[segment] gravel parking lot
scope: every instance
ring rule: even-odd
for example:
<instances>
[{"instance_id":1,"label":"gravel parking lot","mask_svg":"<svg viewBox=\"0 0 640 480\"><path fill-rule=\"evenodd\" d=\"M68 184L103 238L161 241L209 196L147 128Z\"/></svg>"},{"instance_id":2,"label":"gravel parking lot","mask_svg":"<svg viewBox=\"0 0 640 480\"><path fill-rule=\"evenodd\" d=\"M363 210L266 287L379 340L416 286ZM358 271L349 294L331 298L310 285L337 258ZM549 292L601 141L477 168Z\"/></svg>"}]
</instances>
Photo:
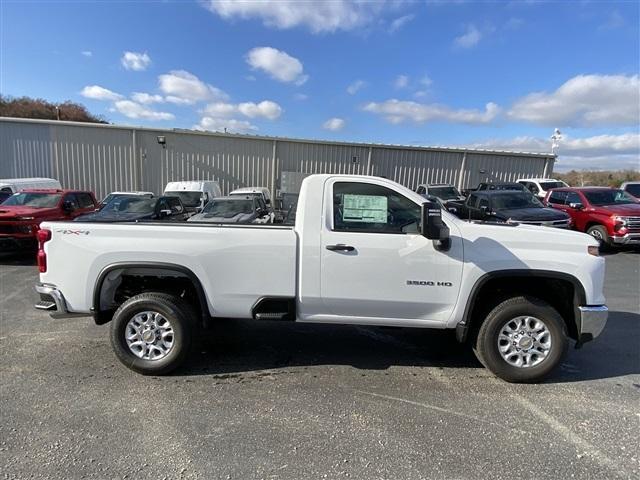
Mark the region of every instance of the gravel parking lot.
<instances>
[{"instance_id":1,"label":"gravel parking lot","mask_svg":"<svg viewBox=\"0 0 640 480\"><path fill-rule=\"evenodd\" d=\"M118 364L108 343L107 326L97 327L90 318L54 320L32 308L37 271L29 258L3 257L0 261L0 408L0 470L5 478L304 479L309 478L415 479L514 478L640 478L640 374L640 253L628 251L608 255L606 295L611 314L603 335L580 350L571 350L558 373L542 385L511 385L493 378L475 359L468 348L456 344L449 334L410 330L240 322L224 322L208 333L203 346L177 374L167 377L142 377Z\"/></svg>"}]
</instances>

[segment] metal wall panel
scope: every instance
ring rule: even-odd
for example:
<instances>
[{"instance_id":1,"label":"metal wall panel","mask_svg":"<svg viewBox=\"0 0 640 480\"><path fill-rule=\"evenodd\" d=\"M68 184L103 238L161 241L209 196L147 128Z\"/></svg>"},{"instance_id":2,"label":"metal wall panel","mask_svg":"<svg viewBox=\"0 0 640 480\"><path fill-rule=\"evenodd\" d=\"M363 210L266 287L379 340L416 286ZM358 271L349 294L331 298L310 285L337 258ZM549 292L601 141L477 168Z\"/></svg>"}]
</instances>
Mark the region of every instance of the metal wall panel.
<instances>
[{"instance_id":1,"label":"metal wall panel","mask_svg":"<svg viewBox=\"0 0 640 480\"><path fill-rule=\"evenodd\" d=\"M372 175L381 176L391 179L414 190L422 183L449 183L456 184L462 161L462 154L455 152L416 150L385 148L374 148L372 155Z\"/></svg>"},{"instance_id":2,"label":"metal wall panel","mask_svg":"<svg viewBox=\"0 0 640 480\"><path fill-rule=\"evenodd\" d=\"M185 180L218 180L224 193L243 186L266 186L273 191L279 189L280 176L283 171L302 173L368 174L387 177L414 190L419 183L452 183L463 188L474 187L480 182L490 180L512 181L525 176L543 176L545 172L552 175L554 157L534 154L484 152L471 150L426 148L330 142L219 134L210 134L186 131L79 124L63 122L13 119L2 118L0 122L0 178L38 176L58 178L64 187L94 190L99 198L114 190L146 190L160 193L168 181ZM158 135L165 136L165 146L158 143Z\"/></svg>"}]
</instances>

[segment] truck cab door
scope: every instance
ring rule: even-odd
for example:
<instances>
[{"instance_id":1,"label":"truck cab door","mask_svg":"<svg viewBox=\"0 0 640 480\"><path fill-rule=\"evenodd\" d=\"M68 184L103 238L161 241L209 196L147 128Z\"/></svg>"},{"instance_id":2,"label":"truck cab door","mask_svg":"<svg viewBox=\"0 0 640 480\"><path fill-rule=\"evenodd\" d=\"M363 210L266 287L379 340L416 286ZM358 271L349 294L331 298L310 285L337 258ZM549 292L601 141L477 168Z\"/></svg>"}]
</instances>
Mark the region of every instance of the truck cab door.
<instances>
[{"instance_id":1,"label":"truck cab door","mask_svg":"<svg viewBox=\"0 0 640 480\"><path fill-rule=\"evenodd\" d=\"M420 234L421 204L382 182L378 183L373 179L353 180L328 179L325 184L323 223L319 247L320 302L302 302L301 321L411 326L436 326L448 320L456 303L462 275L462 241L453 220L448 223L451 233L451 245L448 251L438 251L433 242Z\"/></svg>"}]
</instances>

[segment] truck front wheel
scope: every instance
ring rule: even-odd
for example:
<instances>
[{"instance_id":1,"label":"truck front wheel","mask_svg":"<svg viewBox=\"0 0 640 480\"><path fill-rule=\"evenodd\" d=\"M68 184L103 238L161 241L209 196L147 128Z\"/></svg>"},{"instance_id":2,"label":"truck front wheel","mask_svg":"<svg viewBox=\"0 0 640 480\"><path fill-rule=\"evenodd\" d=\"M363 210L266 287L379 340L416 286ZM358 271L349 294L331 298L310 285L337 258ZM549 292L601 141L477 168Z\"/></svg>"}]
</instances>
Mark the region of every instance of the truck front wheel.
<instances>
[{"instance_id":1,"label":"truck front wheel","mask_svg":"<svg viewBox=\"0 0 640 480\"><path fill-rule=\"evenodd\" d=\"M124 302L114 314L111 324L110 336L112 347L118 359L128 368L145 375L162 375L170 372L182 364L189 352L192 341L192 331L195 324L195 313L192 307L180 297L164 293L149 292L137 295Z\"/></svg>"},{"instance_id":2,"label":"truck front wheel","mask_svg":"<svg viewBox=\"0 0 640 480\"><path fill-rule=\"evenodd\" d=\"M534 383L540 381L559 365L568 347L568 342L565 323L557 311L544 301L535 298L519 296L507 300L499 304L488 314L479 331L474 348L478 360L495 375L509 382L522 383Z\"/></svg>"}]
</instances>

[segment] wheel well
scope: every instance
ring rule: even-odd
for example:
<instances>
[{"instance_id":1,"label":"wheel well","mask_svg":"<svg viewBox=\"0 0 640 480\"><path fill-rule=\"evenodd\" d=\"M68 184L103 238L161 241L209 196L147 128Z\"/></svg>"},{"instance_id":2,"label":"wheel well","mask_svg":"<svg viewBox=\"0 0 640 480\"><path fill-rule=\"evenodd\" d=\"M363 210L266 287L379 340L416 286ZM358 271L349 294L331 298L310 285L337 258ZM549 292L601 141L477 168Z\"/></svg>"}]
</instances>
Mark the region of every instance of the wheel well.
<instances>
[{"instance_id":1,"label":"wheel well","mask_svg":"<svg viewBox=\"0 0 640 480\"><path fill-rule=\"evenodd\" d=\"M583 304L584 293L581 287L577 287L574 281L556 276L543 276L524 275L520 276L500 276L487 278L472 295L472 303L465 316L465 332L457 337L461 340L470 339L474 341L482 323L491 310L506 299L521 295L535 297L548 303L555 308L565 321L569 338L578 339L576 316L577 305Z\"/></svg>"},{"instance_id":2,"label":"wheel well","mask_svg":"<svg viewBox=\"0 0 640 480\"><path fill-rule=\"evenodd\" d=\"M123 266L109 268L102 272L98 279L94 293L94 318L97 324L103 324L110 321L116 309L129 298L144 292L160 292L175 295L189 302L205 322L209 317L207 301L200 283L196 276L187 270L177 270L152 266Z\"/></svg>"},{"instance_id":3,"label":"wheel well","mask_svg":"<svg viewBox=\"0 0 640 480\"><path fill-rule=\"evenodd\" d=\"M598 222L590 221L592 222L588 222L585 226L585 232L589 230L589 228L593 227L594 226L602 226L606 228L605 226Z\"/></svg>"}]
</instances>

